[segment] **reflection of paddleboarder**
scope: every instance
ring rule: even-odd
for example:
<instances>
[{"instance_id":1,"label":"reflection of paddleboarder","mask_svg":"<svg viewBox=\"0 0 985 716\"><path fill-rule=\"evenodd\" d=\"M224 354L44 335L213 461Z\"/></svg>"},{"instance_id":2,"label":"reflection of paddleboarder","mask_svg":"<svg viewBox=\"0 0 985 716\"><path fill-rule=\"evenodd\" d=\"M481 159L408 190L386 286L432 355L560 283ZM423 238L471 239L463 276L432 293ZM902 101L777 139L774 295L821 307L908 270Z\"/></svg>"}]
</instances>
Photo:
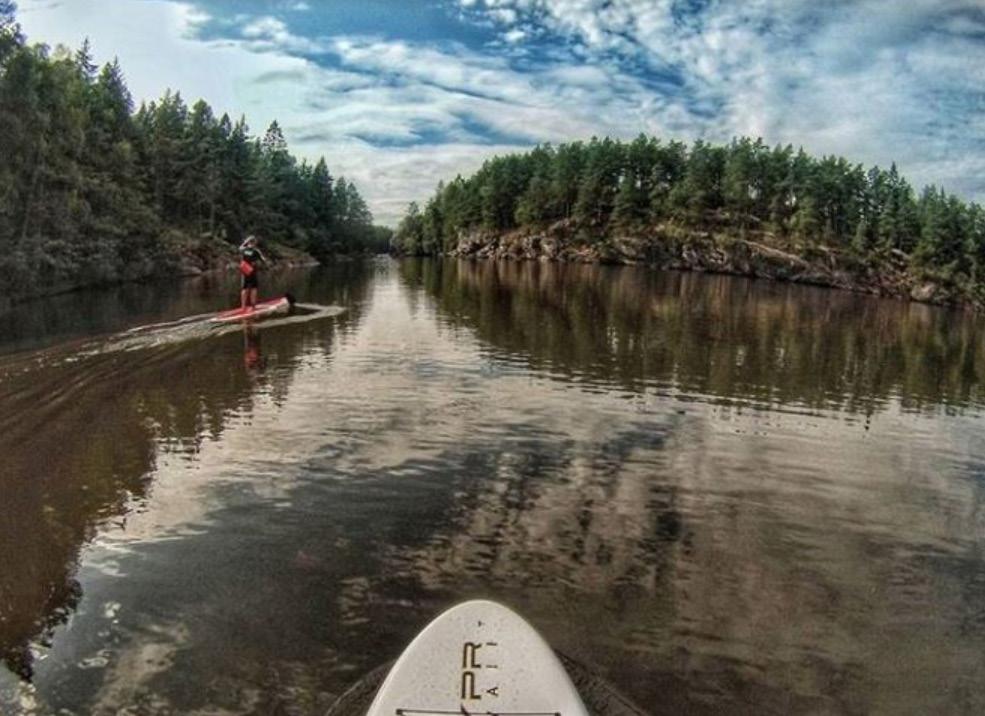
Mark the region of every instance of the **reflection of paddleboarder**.
<instances>
[{"instance_id":1,"label":"reflection of paddleboarder","mask_svg":"<svg viewBox=\"0 0 985 716\"><path fill-rule=\"evenodd\" d=\"M259 331L253 326L248 323L244 325L244 363L248 369L263 369L263 364Z\"/></svg>"},{"instance_id":2,"label":"reflection of paddleboarder","mask_svg":"<svg viewBox=\"0 0 985 716\"><path fill-rule=\"evenodd\" d=\"M249 235L239 247L241 255L240 269L242 276L241 299L241 309L256 307L258 290L258 271L260 262L269 263L257 246L258 242L255 236Z\"/></svg>"}]
</instances>

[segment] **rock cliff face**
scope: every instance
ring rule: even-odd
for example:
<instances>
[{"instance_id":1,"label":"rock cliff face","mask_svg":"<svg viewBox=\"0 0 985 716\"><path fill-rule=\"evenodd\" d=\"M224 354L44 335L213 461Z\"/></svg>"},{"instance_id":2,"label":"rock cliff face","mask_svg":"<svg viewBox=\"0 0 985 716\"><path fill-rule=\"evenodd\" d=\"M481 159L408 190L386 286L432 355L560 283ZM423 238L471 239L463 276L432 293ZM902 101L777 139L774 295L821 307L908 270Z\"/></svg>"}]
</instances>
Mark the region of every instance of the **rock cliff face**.
<instances>
[{"instance_id":1,"label":"rock cliff face","mask_svg":"<svg viewBox=\"0 0 985 716\"><path fill-rule=\"evenodd\" d=\"M821 246L796 247L797 253L768 245L768 236L753 233L746 237L731 234L686 230L679 227L657 227L645 233L617 235L596 241L576 231L568 222L559 222L541 231L519 230L503 234L477 230L460 235L457 246L447 255L466 258L555 261L649 265L661 269L711 272L817 285L929 303L984 308L985 300L969 290L945 281L920 274L910 267L908 257L899 252L891 252L877 267L869 265L848 254Z\"/></svg>"}]
</instances>

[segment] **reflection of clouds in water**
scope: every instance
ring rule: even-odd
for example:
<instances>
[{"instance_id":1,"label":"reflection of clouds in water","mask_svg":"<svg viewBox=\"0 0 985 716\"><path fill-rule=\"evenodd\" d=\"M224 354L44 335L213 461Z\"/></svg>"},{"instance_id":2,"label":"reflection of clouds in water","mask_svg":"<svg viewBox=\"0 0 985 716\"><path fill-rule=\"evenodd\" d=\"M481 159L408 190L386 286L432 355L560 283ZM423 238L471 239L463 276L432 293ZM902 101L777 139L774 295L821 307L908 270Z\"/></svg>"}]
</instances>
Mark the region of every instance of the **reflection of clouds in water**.
<instances>
[{"instance_id":1,"label":"reflection of clouds in water","mask_svg":"<svg viewBox=\"0 0 985 716\"><path fill-rule=\"evenodd\" d=\"M4 705L8 708L17 709L17 713L21 716L48 716L51 712L44 704L43 699L40 695L36 686L32 683L18 679L10 672L0 669L0 705Z\"/></svg>"},{"instance_id":2,"label":"reflection of clouds in water","mask_svg":"<svg viewBox=\"0 0 985 716\"><path fill-rule=\"evenodd\" d=\"M555 644L597 663L641 701L665 697L681 711L715 697L732 706L741 698L798 711L933 710L927 687L985 673L981 658L972 653L985 624L975 593L982 515L976 467L981 445L975 416L914 413L892 393L869 415L839 401L803 408L796 376L787 376L786 393L754 392L749 383L720 381L708 392L637 380L638 313L607 312L567 327L514 295L511 313L496 318L466 306L453 321L439 301L390 275L376 282L369 312L327 352L312 338L285 363L265 334L271 377L290 371L278 388L252 383L250 409L225 405L220 431L204 433L190 452L157 446L152 487L122 529L105 529L82 559L87 603L53 660L99 658L105 643L80 641L83 625L104 629L105 602L120 603L118 661L98 670L101 703L120 703L139 694L125 685L135 678L148 702L178 707L179 692L201 707L271 712L270 693L286 705L340 688L382 661L439 608L464 596L494 596L521 608ZM763 347L725 329L716 323L719 346L738 345L743 367L759 360ZM707 353L689 366L684 352L667 364L700 375ZM803 352L795 337L766 346L783 348L785 362ZM629 305L640 288L628 279L614 284ZM899 661L883 659L901 643L921 645ZM663 315L665 328L682 318L679 301ZM578 334L578 352L564 353L565 330ZM698 344L696 329L681 325L675 334ZM915 694L900 688L902 663L908 670ZM161 423L158 440L184 434ZM714 315L729 318L730 291ZM462 299L463 285L451 280L444 289ZM238 339L229 348L241 373ZM134 665L145 657L153 662L144 673ZM765 321L782 335L791 325ZM577 302L563 316L575 321ZM588 289L575 282L567 295Z\"/></svg>"},{"instance_id":3,"label":"reflection of clouds in water","mask_svg":"<svg viewBox=\"0 0 985 716\"><path fill-rule=\"evenodd\" d=\"M178 653L189 641L188 629L182 624L157 624L148 626L142 634L140 643L125 649L113 649L105 667L102 685L94 700L104 712L124 713L138 706L145 713L173 713L181 710L180 705L176 704L153 687L154 679L174 668Z\"/></svg>"}]
</instances>

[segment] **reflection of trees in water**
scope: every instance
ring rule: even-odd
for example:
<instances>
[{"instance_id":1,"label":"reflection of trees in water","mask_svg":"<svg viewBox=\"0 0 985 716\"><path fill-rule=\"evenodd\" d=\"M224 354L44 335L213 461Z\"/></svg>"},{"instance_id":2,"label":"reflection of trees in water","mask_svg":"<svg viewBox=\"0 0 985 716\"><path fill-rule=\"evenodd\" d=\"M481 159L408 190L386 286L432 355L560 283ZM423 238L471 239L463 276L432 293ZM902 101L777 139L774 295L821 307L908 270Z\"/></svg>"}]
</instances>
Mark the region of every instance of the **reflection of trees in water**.
<instances>
[{"instance_id":1,"label":"reflection of trees in water","mask_svg":"<svg viewBox=\"0 0 985 716\"><path fill-rule=\"evenodd\" d=\"M633 696L688 707L712 695L729 705L777 703L777 710L859 712L905 703L892 662L876 656L905 639L924 640L933 656L912 656L921 686L980 671L978 656L947 665L945 655L978 643L982 609L970 595L982 572L975 521L961 521L971 492L958 452L933 444L932 421L899 419L929 449L905 445L909 435L895 425L861 442L850 421L833 420L799 440L792 419L770 436L736 435L718 419L672 425L665 445L639 446L647 436L632 416L596 428L590 436L563 431L516 446L487 446L489 454L471 459L482 479L455 485L463 495L454 526L438 530L428 543L393 553L400 574L422 573L431 588L453 590L455 573L464 572L507 595L512 582L536 591L556 580L557 607L591 589L621 613L617 623L593 603L580 610L625 640L611 649L612 672L622 686L639 677ZM406 261L400 275L409 288L431 298L441 320L468 328L498 359L521 363L589 391L614 385L635 392L669 387L719 402L748 401L870 415L897 403L905 409L935 412L979 408L983 399L978 366L985 355L978 320L965 314L826 290L693 274L660 273L641 269L523 263ZM968 628L968 637L944 637L941 623ZM538 479L522 478L527 460L541 473ZM478 444L466 437L461 450L478 451ZM930 604L938 621L922 619ZM639 419L651 431L661 423Z\"/></svg>"},{"instance_id":2,"label":"reflection of trees in water","mask_svg":"<svg viewBox=\"0 0 985 716\"><path fill-rule=\"evenodd\" d=\"M349 310L332 320L258 329L263 335L264 371L244 370L244 337L236 332L206 340L132 352L99 355L74 362L56 350L6 359L0 373L0 492L3 496L0 532L0 657L13 672L30 679L34 667L30 643L49 640L55 627L67 618L82 596L74 575L82 546L106 523L125 523L127 513L147 497L159 451L195 455L206 438L219 438L229 417L251 414L258 390L277 398L288 391L295 367L305 353L331 351L337 331L359 321L369 285L367 268L353 265L310 275L298 292L305 300L344 303Z\"/></svg>"},{"instance_id":3,"label":"reflection of trees in water","mask_svg":"<svg viewBox=\"0 0 985 716\"><path fill-rule=\"evenodd\" d=\"M613 381L637 390L645 385L668 385L721 398L838 409L867 414L878 411L893 397L907 409L932 409L942 404L958 407L983 403L980 370L985 353L985 334L975 316L923 305L868 298L846 292L699 274L654 272L640 267L461 261L402 261L400 274L409 286L423 288L436 299L438 309L445 318L466 324L496 350L523 358L536 368L548 367L591 379Z\"/></svg>"}]
</instances>

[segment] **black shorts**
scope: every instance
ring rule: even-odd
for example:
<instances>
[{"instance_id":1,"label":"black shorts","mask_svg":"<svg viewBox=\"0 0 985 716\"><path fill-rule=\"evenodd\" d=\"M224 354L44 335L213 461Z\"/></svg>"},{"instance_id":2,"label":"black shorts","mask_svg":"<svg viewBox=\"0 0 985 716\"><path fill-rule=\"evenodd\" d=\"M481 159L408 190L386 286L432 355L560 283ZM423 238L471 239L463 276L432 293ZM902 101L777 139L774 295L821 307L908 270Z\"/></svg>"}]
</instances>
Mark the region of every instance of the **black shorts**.
<instances>
[{"instance_id":1,"label":"black shorts","mask_svg":"<svg viewBox=\"0 0 985 716\"><path fill-rule=\"evenodd\" d=\"M242 289L258 289L258 272L254 271L251 275L242 275Z\"/></svg>"}]
</instances>

